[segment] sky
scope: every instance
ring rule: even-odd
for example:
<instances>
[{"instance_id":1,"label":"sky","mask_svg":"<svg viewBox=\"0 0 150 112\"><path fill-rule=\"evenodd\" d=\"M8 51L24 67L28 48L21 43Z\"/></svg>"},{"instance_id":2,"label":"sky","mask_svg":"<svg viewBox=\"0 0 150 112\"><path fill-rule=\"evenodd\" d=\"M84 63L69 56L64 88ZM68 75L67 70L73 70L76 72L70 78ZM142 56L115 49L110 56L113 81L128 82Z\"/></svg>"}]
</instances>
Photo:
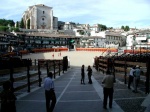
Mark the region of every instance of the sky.
<instances>
[{"instance_id":1,"label":"sky","mask_svg":"<svg viewBox=\"0 0 150 112\"><path fill-rule=\"evenodd\" d=\"M106 27L121 28L121 26L128 26L131 28L150 28L150 0L1 0L0 13L0 19L8 19L16 21L20 21L22 17L22 14L27 10L29 6L32 6L38 4L43 4L45 5L53 8L53 16L58 17L58 21L71 22L73 22L83 24L88 24L92 25L97 24L102 24L108 26Z\"/></svg>"}]
</instances>

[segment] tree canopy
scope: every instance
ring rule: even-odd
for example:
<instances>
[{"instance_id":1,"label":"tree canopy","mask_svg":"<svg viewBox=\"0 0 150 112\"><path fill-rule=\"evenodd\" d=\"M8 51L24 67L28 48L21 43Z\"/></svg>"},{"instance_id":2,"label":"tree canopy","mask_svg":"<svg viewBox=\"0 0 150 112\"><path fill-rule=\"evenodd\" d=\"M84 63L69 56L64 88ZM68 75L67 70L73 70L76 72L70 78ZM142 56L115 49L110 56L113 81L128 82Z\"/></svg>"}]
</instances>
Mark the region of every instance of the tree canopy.
<instances>
[{"instance_id":1,"label":"tree canopy","mask_svg":"<svg viewBox=\"0 0 150 112\"><path fill-rule=\"evenodd\" d=\"M22 17L20 24L20 28L25 28L24 22Z\"/></svg>"},{"instance_id":2,"label":"tree canopy","mask_svg":"<svg viewBox=\"0 0 150 112\"><path fill-rule=\"evenodd\" d=\"M121 26L121 30L122 29L125 31L129 31L130 30L129 26Z\"/></svg>"},{"instance_id":3,"label":"tree canopy","mask_svg":"<svg viewBox=\"0 0 150 112\"><path fill-rule=\"evenodd\" d=\"M102 31L107 30L107 26L106 25L98 24L98 26L101 30Z\"/></svg>"},{"instance_id":4,"label":"tree canopy","mask_svg":"<svg viewBox=\"0 0 150 112\"><path fill-rule=\"evenodd\" d=\"M5 31L5 32L9 30L9 27L5 26L0 26L0 31Z\"/></svg>"},{"instance_id":5,"label":"tree canopy","mask_svg":"<svg viewBox=\"0 0 150 112\"><path fill-rule=\"evenodd\" d=\"M16 25L16 27L19 27L19 22L17 20Z\"/></svg>"},{"instance_id":6,"label":"tree canopy","mask_svg":"<svg viewBox=\"0 0 150 112\"><path fill-rule=\"evenodd\" d=\"M19 22L17 22L16 28L15 26L15 22L12 20L0 19L0 31L6 31L4 32L11 31L17 31L18 32L19 30L18 25L19 27ZM9 26L8 27L8 25L9 25Z\"/></svg>"},{"instance_id":7,"label":"tree canopy","mask_svg":"<svg viewBox=\"0 0 150 112\"><path fill-rule=\"evenodd\" d=\"M10 26L14 26L15 24L16 23L12 20L0 19L0 26L8 26L9 23Z\"/></svg>"}]
</instances>

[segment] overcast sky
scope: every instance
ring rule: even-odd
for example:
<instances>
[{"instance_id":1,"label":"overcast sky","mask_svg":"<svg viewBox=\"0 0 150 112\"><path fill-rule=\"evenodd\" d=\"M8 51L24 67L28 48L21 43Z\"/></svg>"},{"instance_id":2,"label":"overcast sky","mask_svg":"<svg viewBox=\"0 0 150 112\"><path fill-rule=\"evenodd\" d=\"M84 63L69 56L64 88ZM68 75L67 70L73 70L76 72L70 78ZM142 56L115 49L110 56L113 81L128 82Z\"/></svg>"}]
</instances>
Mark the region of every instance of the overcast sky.
<instances>
[{"instance_id":1,"label":"overcast sky","mask_svg":"<svg viewBox=\"0 0 150 112\"><path fill-rule=\"evenodd\" d=\"M23 13L26 9L27 11L28 6L30 6L38 4L43 4L53 8L53 12L54 16L58 17L59 22L60 21L69 22L73 22L83 24L88 24L92 25L97 23L105 25L108 27L113 27L115 28L128 25L130 27L135 28L145 28L150 27L150 0L1 0L0 7L0 19L10 19L15 21L20 21Z\"/></svg>"}]
</instances>

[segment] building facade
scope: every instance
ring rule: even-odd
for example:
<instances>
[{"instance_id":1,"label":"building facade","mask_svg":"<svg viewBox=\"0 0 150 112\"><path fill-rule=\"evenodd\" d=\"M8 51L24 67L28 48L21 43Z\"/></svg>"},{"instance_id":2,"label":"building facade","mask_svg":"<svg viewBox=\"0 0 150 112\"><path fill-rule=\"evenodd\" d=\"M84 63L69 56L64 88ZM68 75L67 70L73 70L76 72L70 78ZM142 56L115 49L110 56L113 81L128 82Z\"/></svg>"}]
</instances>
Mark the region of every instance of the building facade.
<instances>
[{"instance_id":1,"label":"building facade","mask_svg":"<svg viewBox=\"0 0 150 112\"><path fill-rule=\"evenodd\" d=\"M125 36L120 34L121 33L110 32L106 32L106 43L105 41L106 47L105 45L106 48L111 47L115 48L122 47L126 45L126 37Z\"/></svg>"},{"instance_id":2,"label":"building facade","mask_svg":"<svg viewBox=\"0 0 150 112\"><path fill-rule=\"evenodd\" d=\"M141 49L139 48L149 49L150 47L150 31L140 31L132 33L131 33L127 35L126 42L127 49Z\"/></svg>"},{"instance_id":3,"label":"building facade","mask_svg":"<svg viewBox=\"0 0 150 112\"><path fill-rule=\"evenodd\" d=\"M26 29L48 29L52 30L54 29L58 29L58 18L53 16L53 12L52 7L45 6L44 4L37 4L39 5L29 6L29 7L24 13L22 19L23 17L24 24Z\"/></svg>"}]
</instances>

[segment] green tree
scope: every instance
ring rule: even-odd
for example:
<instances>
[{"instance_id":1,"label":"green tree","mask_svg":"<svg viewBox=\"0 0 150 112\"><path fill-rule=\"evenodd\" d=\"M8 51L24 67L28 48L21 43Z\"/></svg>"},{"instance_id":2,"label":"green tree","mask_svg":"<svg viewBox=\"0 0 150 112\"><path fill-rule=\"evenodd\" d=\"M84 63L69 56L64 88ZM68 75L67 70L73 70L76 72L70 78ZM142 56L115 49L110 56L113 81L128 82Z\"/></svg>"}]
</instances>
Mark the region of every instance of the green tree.
<instances>
[{"instance_id":1,"label":"green tree","mask_svg":"<svg viewBox=\"0 0 150 112\"><path fill-rule=\"evenodd\" d=\"M25 28L24 22L22 17L20 24L20 28Z\"/></svg>"},{"instance_id":2,"label":"green tree","mask_svg":"<svg viewBox=\"0 0 150 112\"><path fill-rule=\"evenodd\" d=\"M125 31L129 31L130 30L129 26L121 26L121 30L122 29Z\"/></svg>"},{"instance_id":3,"label":"green tree","mask_svg":"<svg viewBox=\"0 0 150 112\"><path fill-rule=\"evenodd\" d=\"M17 27L13 27L12 26L11 31L17 32L20 32L19 28Z\"/></svg>"},{"instance_id":4,"label":"green tree","mask_svg":"<svg viewBox=\"0 0 150 112\"><path fill-rule=\"evenodd\" d=\"M8 20L8 24L11 26L14 26L15 24L16 23L12 20Z\"/></svg>"},{"instance_id":5,"label":"green tree","mask_svg":"<svg viewBox=\"0 0 150 112\"><path fill-rule=\"evenodd\" d=\"M15 24L16 23L12 20L0 19L0 26L7 26L9 23L10 26L14 26Z\"/></svg>"},{"instance_id":6,"label":"green tree","mask_svg":"<svg viewBox=\"0 0 150 112\"><path fill-rule=\"evenodd\" d=\"M107 30L107 26L106 25L98 24L98 27L103 31Z\"/></svg>"},{"instance_id":7,"label":"green tree","mask_svg":"<svg viewBox=\"0 0 150 112\"><path fill-rule=\"evenodd\" d=\"M129 31L130 27L129 29L129 26L125 26L124 31Z\"/></svg>"},{"instance_id":8,"label":"green tree","mask_svg":"<svg viewBox=\"0 0 150 112\"><path fill-rule=\"evenodd\" d=\"M5 31L5 32L9 30L9 27L5 26L0 26L0 31Z\"/></svg>"},{"instance_id":9,"label":"green tree","mask_svg":"<svg viewBox=\"0 0 150 112\"><path fill-rule=\"evenodd\" d=\"M124 30L126 28L124 26L120 26L122 27L120 28Z\"/></svg>"},{"instance_id":10,"label":"green tree","mask_svg":"<svg viewBox=\"0 0 150 112\"><path fill-rule=\"evenodd\" d=\"M17 20L16 25L16 27L19 27L19 22Z\"/></svg>"},{"instance_id":11,"label":"green tree","mask_svg":"<svg viewBox=\"0 0 150 112\"><path fill-rule=\"evenodd\" d=\"M107 27L107 29L113 29L113 27Z\"/></svg>"},{"instance_id":12,"label":"green tree","mask_svg":"<svg viewBox=\"0 0 150 112\"><path fill-rule=\"evenodd\" d=\"M27 22L27 29L30 29L30 19L28 19Z\"/></svg>"}]
</instances>

